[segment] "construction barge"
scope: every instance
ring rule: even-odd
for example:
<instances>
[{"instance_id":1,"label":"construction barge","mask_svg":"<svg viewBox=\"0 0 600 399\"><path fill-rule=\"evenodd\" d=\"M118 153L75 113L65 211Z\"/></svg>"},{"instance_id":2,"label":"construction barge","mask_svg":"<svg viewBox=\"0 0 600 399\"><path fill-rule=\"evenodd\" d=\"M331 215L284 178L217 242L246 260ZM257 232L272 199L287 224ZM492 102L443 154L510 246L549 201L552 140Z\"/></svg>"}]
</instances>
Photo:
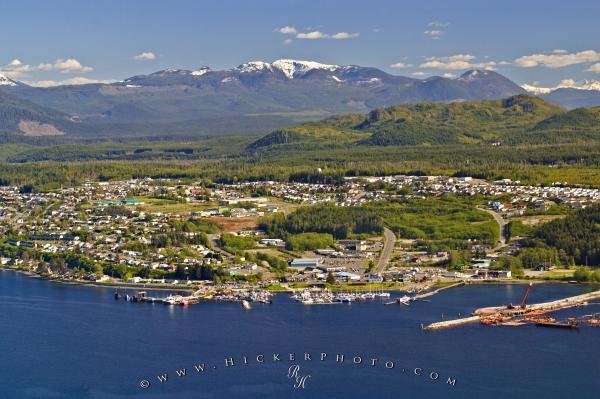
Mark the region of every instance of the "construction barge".
<instances>
[{"instance_id":1,"label":"construction barge","mask_svg":"<svg viewBox=\"0 0 600 399\"><path fill-rule=\"evenodd\" d=\"M520 304L516 306L511 304L503 306L479 308L473 312L472 316L458 319L435 322L421 328L425 330L430 331L457 327L478 322L485 325L522 326L520 325L532 324L542 327L546 327L572 329L576 329L580 325L579 321L571 319L566 322L560 322L545 314L569 308L587 305L591 300L600 298L600 290L575 296L548 302L528 305L527 300L534 284L530 284L527 288ZM584 316L584 323L591 326L600 326L600 314Z\"/></svg>"}]
</instances>

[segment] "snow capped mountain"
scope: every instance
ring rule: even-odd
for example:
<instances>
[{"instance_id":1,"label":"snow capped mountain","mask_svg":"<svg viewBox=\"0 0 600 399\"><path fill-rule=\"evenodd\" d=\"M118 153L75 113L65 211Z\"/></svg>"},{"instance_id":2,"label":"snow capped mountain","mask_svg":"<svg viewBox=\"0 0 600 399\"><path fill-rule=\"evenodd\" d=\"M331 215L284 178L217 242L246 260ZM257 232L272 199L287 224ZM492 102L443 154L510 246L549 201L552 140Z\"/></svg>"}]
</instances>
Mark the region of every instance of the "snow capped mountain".
<instances>
[{"instance_id":1,"label":"snow capped mountain","mask_svg":"<svg viewBox=\"0 0 600 399\"><path fill-rule=\"evenodd\" d=\"M280 59L271 63L260 61L253 61L242 64L234 69L242 73L246 73L270 71L271 72L277 70L281 72L289 79L293 79L302 76L311 71L316 70L335 71L341 68L337 65L330 65L312 61L285 59Z\"/></svg>"},{"instance_id":2,"label":"snow capped mountain","mask_svg":"<svg viewBox=\"0 0 600 399\"><path fill-rule=\"evenodd\" d=\"M554 88L539 87L527 84L522 84L521 87L528 92L536 95L547 94L556 89Z\"/></svg>"},{"instance_id":3,"label":"snow capped mountain","mask_svg":"<svg viewBox=\"0 0 600 399\"><path fill-rule=\"evenodd\" d=\"M533 85L525 84L521 85L521 87L530 93L538 95L544 94L548 94L555 91L559 89L570 89L581 90L596 91L600 91L600 81L592 80L585 80L582 82L578 83L571 79L565 79L560 82L557 86L553 87L542 87Z\"/></svg>"},{"instance_id":4,"label":"snow capped mountain","mask_svg":"<svg viewBox=\"0 0 600 399\"><path fill-rule=\"evenodd\" d=\"M268 71L272 71L273 69L270 63L260 61L251 61L240 65L234 69L242 73L248 73Z\"/></svg>"},{"instance_id":5,"label":"snow capped mountain","mask_svg":"<svg viewBox=\"0 0 600 399\"><path fill-rule=\"evenodd\" d=\"M210 71L210 68L208 66L204 66L197 70L193 71L192 70L191 75L196 76L201 76L205 74Z\"/></svg>"},{"instance_id":6,"label":"snow capped mountain","mask_svg":"<svg viewBox=\"0 0 600 399\"><path fill-rule=\"evenodd\" d=\"M466 72L458 78L458 80L469 81L471 81L477 79L484 78L488 76L492 73L492 71L476 69L474 69Z\"/></svg>"},{"instance_id":7,"label":"snow capped mountain","mask_svg":"<svg viewBox=\"0 0 600 399\"><path fill-rule=\"evenodd\" d=\"M293 79L295 77L301 76L312 70L318 70L335 71L340 68L338 65L332 65L324 64L312 61L308 61L285 59L281 59L272 63L272 66L282 71L289 79Z\"/></svg>"},{"instance_id":8,"label":"snow capped mountain","mask_svg":"<svg viewBox=\"0 0 600 399\"><path fill-rule=\"evenodd\" d=\"M1 73L0 74L0 86L17 86L18 84L14 81Z\"/></svg>"},{"instance_id":9,"label":"snow capped mountain","mask_svg":"<svg viewBox=\"0 0 600 399\"><path fill-rule=\"evenodd\" d=\"M457 78L455 78L456 81L468 83L487 80L495 80L503 76L496 72L492 70L486 69L473 69L465 72Z\"/></svg>"}]
</instances>

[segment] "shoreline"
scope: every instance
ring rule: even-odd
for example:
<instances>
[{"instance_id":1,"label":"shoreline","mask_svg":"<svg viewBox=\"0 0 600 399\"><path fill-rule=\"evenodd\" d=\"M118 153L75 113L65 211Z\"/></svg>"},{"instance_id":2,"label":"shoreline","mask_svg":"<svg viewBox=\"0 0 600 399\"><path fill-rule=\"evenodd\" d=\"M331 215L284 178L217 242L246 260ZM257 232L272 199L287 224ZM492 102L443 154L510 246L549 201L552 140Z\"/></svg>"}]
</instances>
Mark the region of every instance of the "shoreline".
<instances>
[{"instance_id":1,"label":"shoreline","mask_svg":"<svg viewBox=\"0 0 600 399\"><path fill-rule=\"evenodd\" d=\"M0 271L13 271L24 275L28 277L40 279L51 282L68 285L102 288L112 288L116 290L134 290L167 291L190 294L196 291L197 287L192 288L185 286L182 287L178 286L167 287L162 284L143 284L143 285L131 283L103 283L81 280L67 280L55 278L49 278L29 271L16 268L4 267L0 267ZM450 281L443 283L441 287L435 287L435 283L430 289L415 296L419 298L424 298L433 296L448 289L453 288L470 285L506 285L510 284L519 285L531 283L558 284L573 284L569 281L555 280L533 279L522 279L516 280L512 279L508 280L458 280L454 282ZM332 292L342 292L346 291L367 292L374 290L373 289L394 292L406 292L410 290L410 286L394 287L384 287L372 288L367 285L328 287ZM307 287L275 289L251 287L245 289L258 289L268 291L274 294L283 293L293 293L299 290L315 288L314 286L307 286ZM578 282L577 285L598 285L597 283L587 282Z\"/></svg>"}]
</instances>

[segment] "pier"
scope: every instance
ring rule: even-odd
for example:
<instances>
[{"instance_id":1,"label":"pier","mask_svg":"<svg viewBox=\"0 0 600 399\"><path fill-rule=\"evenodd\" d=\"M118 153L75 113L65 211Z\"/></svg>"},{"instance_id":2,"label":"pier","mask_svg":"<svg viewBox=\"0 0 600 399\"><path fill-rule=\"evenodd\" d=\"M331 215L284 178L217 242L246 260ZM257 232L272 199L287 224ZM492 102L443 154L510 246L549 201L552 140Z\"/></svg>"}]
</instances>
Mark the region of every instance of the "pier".
<instances>
[{"instance_id":1,"label":"pier","mask_svg":"<svg viewBox=\"0 0 600 399\"><path fill-rule=\"evenodd\" d=\"M476 309L471 316L457 319L435 322L423 327L424 330L431 331L457 327L476 322L482 323L486 320L496 320L500 323L508 325L517 325L526 324L514 319L523 316L529 315L537 317L546 313L578 306L584 306L591 300L600 298L600 290L588 293L556 300L552 301L529 305L525 308L518 307L512 308L506 306L487 307ZM498 324L496 323L483 323L486 324Z\"/></svg>"},{"instance_id":2,"label":"pier","mask_svg":"<svg viewBox=\"0 0 600 399\"><path fill-rule=\"evenodd\" d=\"M461 281L462 282L457 282L457 283L442 287L435 290L420 294L414 296L413 300L418 300L427 298L435 295L443 291L448 289L465 285L465 283Z\"/></svg>"}]
</instances>

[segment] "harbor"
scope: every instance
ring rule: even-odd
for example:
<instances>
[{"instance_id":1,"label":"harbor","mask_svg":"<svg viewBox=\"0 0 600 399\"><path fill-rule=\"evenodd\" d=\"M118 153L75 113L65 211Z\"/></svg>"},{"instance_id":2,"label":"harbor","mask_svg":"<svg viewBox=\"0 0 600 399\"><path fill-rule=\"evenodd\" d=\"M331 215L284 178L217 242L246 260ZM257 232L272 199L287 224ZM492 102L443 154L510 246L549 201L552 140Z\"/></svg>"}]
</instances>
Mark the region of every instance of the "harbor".
<instances>
[{"instance_id":1,"label":"harbor","mask_svg":"<svg viewBox=\"0 0 600 399\"><path fill-rule=\"evenodd\" d=\"M278 381L285 376L285 368L237 364L226 373L227 381L213 380L189 367L189 381L172 373L192 360L222 369L224 357L275 351L303 356L303 351L327 352L329 356L323 364L318 357L304 367L322 375L309 387L318 393L310 398L341 397L348 399L373 397L373 389L364 383L369 357L376 355L406 360L387 370L382 362L376 383L412 398L440 397L439 385L418 380L401 372L403 367L412 365L455 374L462 390L470 380L489 381L493 389L504 390L496 397L474 383L473 397L510 398L511 381L519 381L520 369L506 366L506 358L517 358L529 373L527 377L538 381L557 381L555 399L569 397L574 382L584 370L598 370L597 360L588 354L600 330L587 326L582 317L595 318L600 310L591 306L600 300L590 300L590 307L574 308L568 313L581 319L579 330L540 327L496 328L474 324L467 328L438 333L422 332L418 326L425 321L434 321L442 313L468 315L473 309L521 297L525 285L469 285L445 290L426 299L431 302L411 301L409 306L383 304L406 294L392 292L391 297L334 305L305 305L292 299L290 292L273 295L271 305L249 302L250 311L240 302L217 302L207 300L188 306L114 300L115 288L66 285L6 271L0 273L3 339L0 343L6 364L29 364L28 353L35 352L44 362L24 374L21 367L6 369L6 382L0 389L1 398L38 398L44 395L10 395L25 378L34 378L54 392L75 392L73 398L87 397L80 384L94 388L98 398L136 397L140 389L134 384L136 373L148 375L165 367L176 391L170 398L189 391L198 396L195 376L202 379L202 388L218 397L224 382L246 386L257 383L255 370L265 373L263 378ZM570 284L539 284L534 286L533 296L536 303L548 302L585 293L589 286ZM139 291L146 291L148 297L189 296L192 292L127 288L118 291L133 296ZM359 382L348 388L346 380L329 378L337 353L346 353L345 365L334 365L345 370L344 378ZM590 379L577 386L583 397L595 397L598 381ZM273 399L283 397L280 389L261 397ZM558 358L562 367L542 369L539 364L553 364ZM354 354L363 356L363 366L352 365ZM105 382L97 383L98 372L107 377ZM125 342L124 337L136 337L133 343ZM527 393L536 398L533 386ZM520 359L525 347L528 354ZM494 370L494 378L490 378L490 369ZM405 292L412 297L419 294Z\"/></svg>"},{"instance_id":2,"label":"harbor","mask_svg":"<svg viewBox=\"0 0 600 399\"><path fill-rule=\"evenodd\" d=\"M529 284L519 305L510 304L502 306L486 307L476 309L471 316L455 319L436 322L421 327L427 331L432 331L453 328L475 323L491 326L498 325L514 327L531 324L541 327L549 327L575 329L580 325L600 326L600 313L559 321L547 314L570 308L590 305L590 301L600 298L600 290L551 301L532 304L527 304L527 300L534 284Z\"/></svg>"}]
</instances>

